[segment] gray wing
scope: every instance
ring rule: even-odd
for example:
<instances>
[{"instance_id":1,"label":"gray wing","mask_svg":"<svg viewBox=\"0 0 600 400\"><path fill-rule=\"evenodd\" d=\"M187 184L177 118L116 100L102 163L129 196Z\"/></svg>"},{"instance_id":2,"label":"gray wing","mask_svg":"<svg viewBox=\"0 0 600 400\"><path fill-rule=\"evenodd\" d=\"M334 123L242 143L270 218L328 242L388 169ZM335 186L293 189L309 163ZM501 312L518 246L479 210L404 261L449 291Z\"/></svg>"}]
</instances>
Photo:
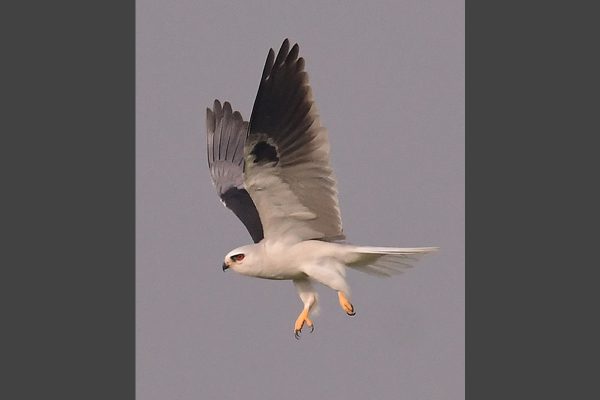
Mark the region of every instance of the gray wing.
<instances>
[{"instance_id":1,"label":"gray wing","mask_svg":"<svg viewBox=\"0 0 600 400\"><path fill-rule=\"evenodd\" d=\"M257 207L263 226L266 238L290 235L300 240L315 239L333 240L344 238L335 180L329 162L329 143L326 129L320 125L317 111L308 81L308 75L304 70L304 58L298 58L299 48L296 43L290 50L289 41L285 39L276 58L273 49L269 51L251 116L249 131L245 146L245 169L244 174L245 186Z\"/></svg>"},{"instance_id":2,"label":"gray wing","mask_svg":"<svg viewBox=\"0 0 600 400\"><path fill-rule=\"evenodd\" d=\"M207 148L208 162L212 180L217 192L225 206L233 211L246 227L255 243L263 239L263 230L260 218L254 203L245 188L243 180L244 144L248 128L248 124L237 111L233 112L230 104L226 101L222 107L219 101L215 100L213 110L207 108L206 122L207 128Z\"/></svg>"}]
</instances>

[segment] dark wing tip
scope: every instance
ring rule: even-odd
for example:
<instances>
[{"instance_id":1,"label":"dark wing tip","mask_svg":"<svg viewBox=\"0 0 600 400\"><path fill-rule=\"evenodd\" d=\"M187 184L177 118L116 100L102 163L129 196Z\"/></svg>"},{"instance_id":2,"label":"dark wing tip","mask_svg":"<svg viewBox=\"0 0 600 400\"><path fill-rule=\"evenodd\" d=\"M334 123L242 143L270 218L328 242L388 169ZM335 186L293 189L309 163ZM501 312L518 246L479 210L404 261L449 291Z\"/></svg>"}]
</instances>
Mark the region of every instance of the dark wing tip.
<instances>
[{"instance_id":1,"label":"dark wing tip","mask_svg":"<svg viewBox=\"0 0 600 400\"><path fill-rule=\"evenodd\" d=\"M289 40L285 39L282 44L279 51L274 64L276 67L282 65L284 61L287 57L289 52Z\"/></svg>"},{"instance_id":2,"label":"dark wing tip","mask_svg":"<svg viewBox=\"0 0 600 400\"><path fill-rule=\"evenodd\" d=\"M264 70L263 68L262 80L265 80L270 74L273 67L274 59L275 55L273 49L270 49L265 63Z\"/></svg>"},{"instance_id":3,"label":"dark wing tip","mask_svg":"<svg viewBox=\"0 0 600 400\"><path fill-rule=\"evenodd\" d=\"M213 108L214 112L218 119L219 116L222 112L222 107L220 101L217 99L214 100Z\"/></svg>"},{"instance_id":4,"label":"dark wing tip","mask_svg":"<svg viewBox=\"0 0 600 400\"><path fill-rule=\"evenodd\" d=\"M232 109L231 104L227 101L225 101L223 105L223 109L225 116L231 116L233 112Z\"/></svg>"},{"instance_id":5,"label":"dark wing tip","mask_svg":"<svg viewBox=\"0 0 600 400\"><path fill-rule=\"evenodd\" d=\"M243 119L241 113L238 111L234 111L232 116L235 121L242 121Z\"/></svg>"},{"instance_id":6,"label":"dark wing tip","mask_svg":"<svg viewBox=\"0 0 600 400\"><path fill-rule=\"evenodd\" d=\"M294 44L294 45L290 51L285 61L286 65L288 63L291 63L296 60L299 54L299 48L298 44Z\"/></svg>"},{"instance_id":7,"label":"dark wing tip","mask_svg":"<svg viewBox=\"0 0 600 400\"><path fill-rule=\"evenodd\" d=\"M206 111L206 123L207 131L210 132L214 132L216 128L216 121L214 112L209 108L207 106Z\"/></svg>"},{"instance_id":8,"label":"dark wing tip","mask_svg":"<svg viewBox=\"0 0 600 400\"><path fill-rule=\"evenodd\" d=\"M282 43L276 57L273 48L270 49L265 64L263 71L262 78L263 81L269 78L273 71L273 70L277 69L285 64L289 64L293 62L298 59L299 51L299 46L296 42L290 50L290 43L287 37Z\"/></svg>"}]
</instances>

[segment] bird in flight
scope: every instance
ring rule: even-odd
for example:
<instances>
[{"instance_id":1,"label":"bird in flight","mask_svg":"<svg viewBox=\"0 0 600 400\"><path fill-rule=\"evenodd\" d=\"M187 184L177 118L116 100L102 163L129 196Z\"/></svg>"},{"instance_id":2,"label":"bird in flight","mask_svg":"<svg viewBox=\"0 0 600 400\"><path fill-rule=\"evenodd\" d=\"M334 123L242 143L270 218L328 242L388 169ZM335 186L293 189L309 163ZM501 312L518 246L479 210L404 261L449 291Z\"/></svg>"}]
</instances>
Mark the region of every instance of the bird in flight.
<instances>
[{"instance_id":1,"label":"bird in flight","mask_svg":"<svg viewBox=\"0 0 600 400\"><path fill-rule=\"evenodd\" d=\"M341 308L348 315L355 316L355 309L350 300L350 289L345 277L348 268L383 277L390 276L407 268L421 255L434 251L435 247L404 248L359 246L344 243L345 236L343 232L336 185L329 159L329 144L327 130L321 125L308 80L304 59L299 57L299 48L297 44L290 48L289 40L285 38L277 55L270 48L249 122L244 120L238 111L233 111L229 103L215 100L212 109L208 108L206 113L208 163L213 183L224 205L233 211L247 229L254 243L236 248L226 255L222 267L247 276L276 280L292 280L304 307L294 323L294 335L298 339L304 326L314 330L311 312L315 311L318 299L313 283L320 283L336 291Z\"/></svg>"}]
</instances>

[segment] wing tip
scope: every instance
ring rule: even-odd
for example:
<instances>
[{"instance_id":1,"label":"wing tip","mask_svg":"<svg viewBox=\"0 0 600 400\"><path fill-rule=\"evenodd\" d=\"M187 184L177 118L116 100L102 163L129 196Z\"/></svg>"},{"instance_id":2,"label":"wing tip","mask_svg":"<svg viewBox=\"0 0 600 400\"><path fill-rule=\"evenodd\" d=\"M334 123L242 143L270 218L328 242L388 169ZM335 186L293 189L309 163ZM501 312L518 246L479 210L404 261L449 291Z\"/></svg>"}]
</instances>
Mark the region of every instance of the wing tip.
<instances>
[{"instance_id":1,"label":"wing tip","mask_svg":"<svg viewBox=\"0 0 600 400\"><path fill-rule=\"evenodd\" d=\"M207 122L209 119L213 119L215 124L221 119L231 119L235 122L244 122L241 112L234 110L229 101L225 101L222 103L217 99L215 99L213 105L213 110L209 107L206 108Z\"/></svg>"},{"instance_id":2,"label":"wing tip","mask_svg":"<svg viewBox=\"0 0 600 400\"><path fill-rule=\"evenodd\" d=\"M240 112L236 110L236 111L233 112L232 117L236 122L242 122L243 120L243 118Z\"/></svg>"},{"instance_id":3,"label":"wing tip","mask_svg":"<svg viewBox=\"0 0 600 400\"><path fill-rule=\"evenodd\" d=\"M281 46L280 47L279 54L282 54L284 51L285 49L285 52L286 56L289 51L289 48L290 42L288 38L285 38L282 42Z\"/></svg>"},{"instance_id":4,"label":"wing tip","mask_svg":"<svg viewBox=\"0 0 600 400\"><path fill-rule=\"evenodd\" d=\"M296 43L295 43L289 52L285 60L286 65L287 64L295 62L297 60L299 53L299 45Z\"/></svg>"},{"instance_id":5,"label":"wing tip","mask_svg":"<svg viewBox=\"0 0 600 400\"><path fill-rule=\"evenodd\" d=\"M231 105L228 101L225 101L223 104L223 112L226 118L227 117L232 116L233 112Z\"/></svg>"},{"instance_id":6,"label":"wing tip","mask_svg":"<svg viewBox=\"0 0 600 400\"><path fill-rule=\"evenodd\" d=\"M280 48L275 61L274 65L277 66L283 65L290 51L289 46L289 40L286 38L283 42Z\"/></svg>"},{"instance_id":7,"label":"wing tip","mask_svg":"<svg viewBox=\"0 0 600 400\"><path fill-rule=\"evenodd\" d=\"M273 47L269 50L263 71L262 80L266 80L270 76L274 69L294 62L298 62L299 48L298 42L296 43L290 48L290 40L287 38L285 38L282 43L276 57ZM304 64L304 59L301 63Z\"/></svg>"},{"instance_id":8,"label":"wing tip","mask_svg":"<svg viewBox=\"0 0 600 400\"><path fill-rule=\"evenodd\" d=\"M214 112L208 106L206 109L206 126L208 134L214 134L214 132L216 128L216 120Z\"/></svg>"},{"instance_id":9,"label":"wing tip","mask_svg":"<svg viewBox=\"0 0 600 400\"><path fill-rule=\"evenodd\" d=\"M217 99L215 99L213 103L213 110L216 116L219 117L222 111L222 107L221 102Z\"/></svg>"},{"instance_id":10,"label":"wing tip","mask_svg":"<svg viewBox=\"0 0 600 400\"><path fill-rule=\"evenodd\" d=\"M274 50L271 48L268 53L267 57L263 71L262 78L263 81L267 79L271 73L271 72L273 68L275 56Z\"/></svg>"}]
</instances>

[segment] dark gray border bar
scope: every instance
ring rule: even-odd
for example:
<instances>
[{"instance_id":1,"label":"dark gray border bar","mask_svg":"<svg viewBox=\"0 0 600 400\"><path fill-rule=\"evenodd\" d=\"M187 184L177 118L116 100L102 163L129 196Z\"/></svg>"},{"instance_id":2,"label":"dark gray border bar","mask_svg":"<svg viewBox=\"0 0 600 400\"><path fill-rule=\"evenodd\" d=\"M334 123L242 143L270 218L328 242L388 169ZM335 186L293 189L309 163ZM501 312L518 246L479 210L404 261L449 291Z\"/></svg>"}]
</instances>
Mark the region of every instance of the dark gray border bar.
<instances>
[{"instance_id":1,"label":"dark gray border bar","mask_svg":"<svg viewBox=\"0 0 600 400\"><path fill-rule=\"evenodd\" d=\"M2 117L3 155L10 178L2 180L3 220L2 269L10 273L2 281L3 312L2 317L3 344L2 361L5 366L0 399L133 399L135 394L135 275L134 230L135 58L135 4L130 0L109 2L54 1L13 3L8 10L4 6L2 13L11 32L3 37L9 43L3 50L3 96L8 100Z\"/></svg>"},{"instance_id":2,"label":"dark gray border bar","mask_svg":"<svg viewBox=\"0 0 600 400\"><path fill-rule=\"evenodd\" d=\"M467 311L467 399L577 399L598 397L597 371L598 337L597 316L598 271L597 242L597 174L598 146L594 142L598 134L598 78L599 65L597 13L576 3L530 2L492 2L468 1L466 10L467 30L466 110L467 198Z\"/></svg>"}]
</instances>

